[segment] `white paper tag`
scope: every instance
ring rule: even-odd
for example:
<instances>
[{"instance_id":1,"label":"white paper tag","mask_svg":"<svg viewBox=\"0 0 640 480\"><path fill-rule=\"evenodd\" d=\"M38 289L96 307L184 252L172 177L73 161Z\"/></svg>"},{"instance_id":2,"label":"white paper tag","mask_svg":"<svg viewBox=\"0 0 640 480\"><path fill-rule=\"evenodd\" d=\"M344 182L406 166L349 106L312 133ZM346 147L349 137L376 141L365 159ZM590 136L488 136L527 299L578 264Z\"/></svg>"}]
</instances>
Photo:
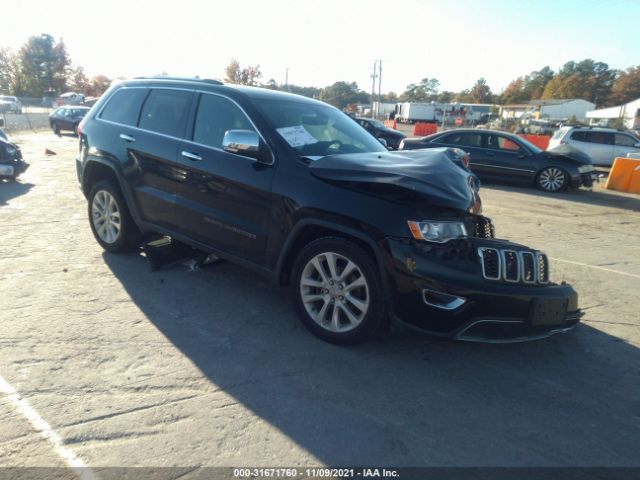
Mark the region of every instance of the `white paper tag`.
<instances>
[{"instance_id":1,"label":"white paper tag","mask_svg":"<svg viewBox=\"0 0 640 480\"><path fill-rule=\"evenodd\" d=\"M285 127L277 129L278 133L293 147L298 147L304 145L313 144L319 141L311 135L302 125L297 125L299 126Z\"/></svg>"}]
</instances>

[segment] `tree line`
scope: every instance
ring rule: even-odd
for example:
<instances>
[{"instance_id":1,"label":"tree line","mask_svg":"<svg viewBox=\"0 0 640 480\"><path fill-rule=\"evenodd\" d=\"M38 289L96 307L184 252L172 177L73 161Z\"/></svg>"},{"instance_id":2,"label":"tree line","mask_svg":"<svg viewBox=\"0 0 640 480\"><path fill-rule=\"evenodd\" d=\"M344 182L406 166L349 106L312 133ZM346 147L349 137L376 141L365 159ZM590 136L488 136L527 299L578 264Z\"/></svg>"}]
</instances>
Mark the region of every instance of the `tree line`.
<instances>
[{"instance_id":1,"label":"tree line","mask_svg":"<svg viewBox=\"0 0 640 480\"><path fill-rule=\"evenodd\" d=\"M30 37L16 53L6 48L0 48L0 94L7 94L25 97L53 97L68 91L80 92L87 96L100 96L111 84L112 80L104 75L97 75L89 79L81 66L74 66L66 50L65 42L61 39L57 41L49 33Z\"/></svg>"},{"instance_id":2,"label":"tree line","mask_svg":"<svg viewBox=\"0 0 640 480\"><path fill-rule=\"evenodd\" d=\"M515 79L501 92L493 94L485 78L478 79L470 88L456 92L440 89L440 82L435 78L424 77L420 82L409 84L403 93L388 92L379 96L375 94L375 99L384 102L418 102L506 104L523 103L533 100L579 98L593 102L600 108L624 103L640 98L640 65L623 70L612 69L606 63L587 59L578 62L571 61L555 72L548 66ZM227 68L226 82L260 86L272 89L288 91L322 100L339 108L344 108L352 104L371 103L371 94L360 89L355 82L340 81L323 88L279 84L273 79L260 84L261 73L259 65L241 68L237 60L233 60Z\"/></svg>"}]
</instances>

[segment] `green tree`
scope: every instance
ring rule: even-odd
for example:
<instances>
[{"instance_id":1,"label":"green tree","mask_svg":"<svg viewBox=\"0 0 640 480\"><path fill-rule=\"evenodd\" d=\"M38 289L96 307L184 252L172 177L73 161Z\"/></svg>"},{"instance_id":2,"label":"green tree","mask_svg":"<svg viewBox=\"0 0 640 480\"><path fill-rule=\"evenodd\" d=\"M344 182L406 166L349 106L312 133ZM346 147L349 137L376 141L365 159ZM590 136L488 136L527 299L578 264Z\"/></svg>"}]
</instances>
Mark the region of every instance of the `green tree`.
<instances>
[{"instance_id":1,"label":"green tree","mask_svg":"<svg viewBox=\"0 0 640 480\"><path fill-rule=\"evenodd\" d=\"M412 84L408 85L405 91L400 95L399 100L406 102L426 102L435 101L437 98L440 84L438 80L434 78L423 78L419 84Z\"/></svg>"},{"instance_id":2,"label":"green tree","mask_svg":"<svg viewBox=\"0 0 640 480\"><path fill-rule=\"evenodd\" d=\"M613 105L618 105L626 103L636 99L640 98L640 65L628 68L627 70L620 73L613 85L609 103Z\"/></svg>"},{"instance_id":3,"label":"green tree","mask_svg":"<svg viewBox=\"0 0 640 480\"><path fill-rule=\"evenodd\" d=\"M70 69L69 75L67 80L67 84L70 90L83 93L87 88L89 84L89 80L84 72L83 67L79 66Z\"/></svg>"},{"instance_id":4,"label":"green tree","mask_svg":"<svg viewBox=\"0 0 640 480\"><path fill-rule=\"evenodd\" d=\"M225 70L225 82L235 84L254 86L258 85L258 82L262 75L259 65L249 66L242 68L236 59L233 58Z\"/></svg>"},{"instance_id":5,"label":"green tree","mask_svg":"<svg viewBox=\"0 0 640 480\"><path fill-rule=\"evenodd\" d=\"M0 48L0 94L4 94L8 93L12 95L14 87L16 74L15 69L15 57L9 49L4 48Z\"/></svg>"},{"instance_id":6,"label":"green tree","mask_svg":"<svg viewBox=\"0 0 640 480\"><path fill-rule=\"evenodd\" d=\"M319 98L323 101L341 109L345 108L347 105L352 104L367 103L371 100L369 94L359 89L357 83L351 82L338 81L332 85L324 88L320 91Z\"/></svg>"},{"instance_id":7,"label":"green tree","mask_svg":"<svg viewBox=\"0 0 640 480\"><path fill-rule=\"evenodd\" d=\"M492 100L492 93L490 88L484 78L479 78L471 89L469 93L471 99L471 103L490 103Z\"/></svg>"},{"instance_id":8,"label":"green tree","mask_svg":"<svg viewBox=\"0 0 640 480\"><path fill-rule=\"evenodd\" d=\"M111 86L112 80L104 75L97 75L90 80L87 85L84 89L84 94L88 96L100 96Z\"/></svg>"},{"instance_id":9,"label":"green tree","mask_svg":"<svg viewBox=\"0 0 640 480\"><path fill-rule=\"evenodd\" d=\"M30 37L20 50L18 54L20 85L16 89L16 94L34 96L38 97L55 92L60 93L66 90L67 70L70 63L63 40L56 43L52 36L47 34L36 36Z\"/></svg>"},{"instance_id":10,"label":"green tree","mask_svg":"<svg viewBox=\"0 0 640 480\"><path fill-rule=\"evenodd\" d=\"M612 92L612 88L618 72L602 62L597 62L591 59L586 59L579 62L570 61L565 64L558 73L546 85L541 99L564 98L580 98L588 100L600 105L607 105Z\"/></svg>"}]
</instances>

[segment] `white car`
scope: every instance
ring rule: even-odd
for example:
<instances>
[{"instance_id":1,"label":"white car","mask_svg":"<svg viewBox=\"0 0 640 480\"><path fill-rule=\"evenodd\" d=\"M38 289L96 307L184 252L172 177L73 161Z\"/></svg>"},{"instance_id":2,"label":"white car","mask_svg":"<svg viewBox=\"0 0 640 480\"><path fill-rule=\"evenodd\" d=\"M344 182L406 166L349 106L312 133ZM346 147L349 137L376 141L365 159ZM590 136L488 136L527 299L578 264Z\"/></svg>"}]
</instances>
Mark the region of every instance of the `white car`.
<instances>
[{"instance_id":1,"label":"white car","mask_svg":"<svg viewBox=\"0 0 640 480\"><path fill-rule=\"evenodd\" d=\"M582 151L590 156L594 165L601 166L611 166L616 157L624 157L629 153L640 152L640 140L631 134L627 132L610 128L590 127L572 127L566 126L557 130L551 139L547 151L564 144L570 145Z\"/></svg>"},{"instance_id":2,"label":"white car","mask_svg":"<svg viewBox=\"0 0 640 480\"><path fill-rule=\"evenodd\" d=\"M56 103L60 106L61 105L77 105L82 104L85 100L85 96L82 94L74 92L68 92L61 95L56 99Z\"/></svg>"},{"instance_id":3,"label":"white car","mask_svg":"<svg viewBox=\"0 0 640 480\"><path fill-rule=\"evenodd\" d=\"M4 113L8 112L20 114L22 113L22 104L18 98L13 96L0 95L0 112L4 112Z\"/></svg>"}]
</instances>

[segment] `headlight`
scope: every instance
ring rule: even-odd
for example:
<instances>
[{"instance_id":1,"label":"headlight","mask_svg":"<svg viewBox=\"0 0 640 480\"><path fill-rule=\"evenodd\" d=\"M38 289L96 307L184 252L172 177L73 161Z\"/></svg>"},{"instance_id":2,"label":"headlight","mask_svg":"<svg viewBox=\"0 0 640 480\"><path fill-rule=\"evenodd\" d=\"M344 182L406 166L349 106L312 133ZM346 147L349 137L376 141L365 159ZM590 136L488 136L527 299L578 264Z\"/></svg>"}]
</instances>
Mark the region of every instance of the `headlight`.
<instances>
[{"instance_id":1,"label":"headlight","mask_svg":"<svg viewBox=\"0 0 640 480\"><path fill-rule=\"evenodd\" d=\"M582 165L578 167L579 174L580 173L586 173L591 172L595 170L593 166L594 165Z\"/></svg>"},{"instance_id":2,"label":"headlight","mask_svg":"<svg viewBox=\"0 0 640 480\"><path fill-rule=\"evenodd\" d=\"M423 222L408 221L409 229L414 239L440 243L443 243L453 239L466 238L467 234L466 228L462 222L454 221L421 221Z\"/></svg>"},{"instance_id":3,"label":"headlight","mask_svg":"<svg viewBox=\"0 0 640 480\"><path fill-rule=\"evenodd\" d=\"M7 157L12 160L15 159L16 155L16 148L10 145L7 145L6 148Z\"/></svg>"}]
</instances>

